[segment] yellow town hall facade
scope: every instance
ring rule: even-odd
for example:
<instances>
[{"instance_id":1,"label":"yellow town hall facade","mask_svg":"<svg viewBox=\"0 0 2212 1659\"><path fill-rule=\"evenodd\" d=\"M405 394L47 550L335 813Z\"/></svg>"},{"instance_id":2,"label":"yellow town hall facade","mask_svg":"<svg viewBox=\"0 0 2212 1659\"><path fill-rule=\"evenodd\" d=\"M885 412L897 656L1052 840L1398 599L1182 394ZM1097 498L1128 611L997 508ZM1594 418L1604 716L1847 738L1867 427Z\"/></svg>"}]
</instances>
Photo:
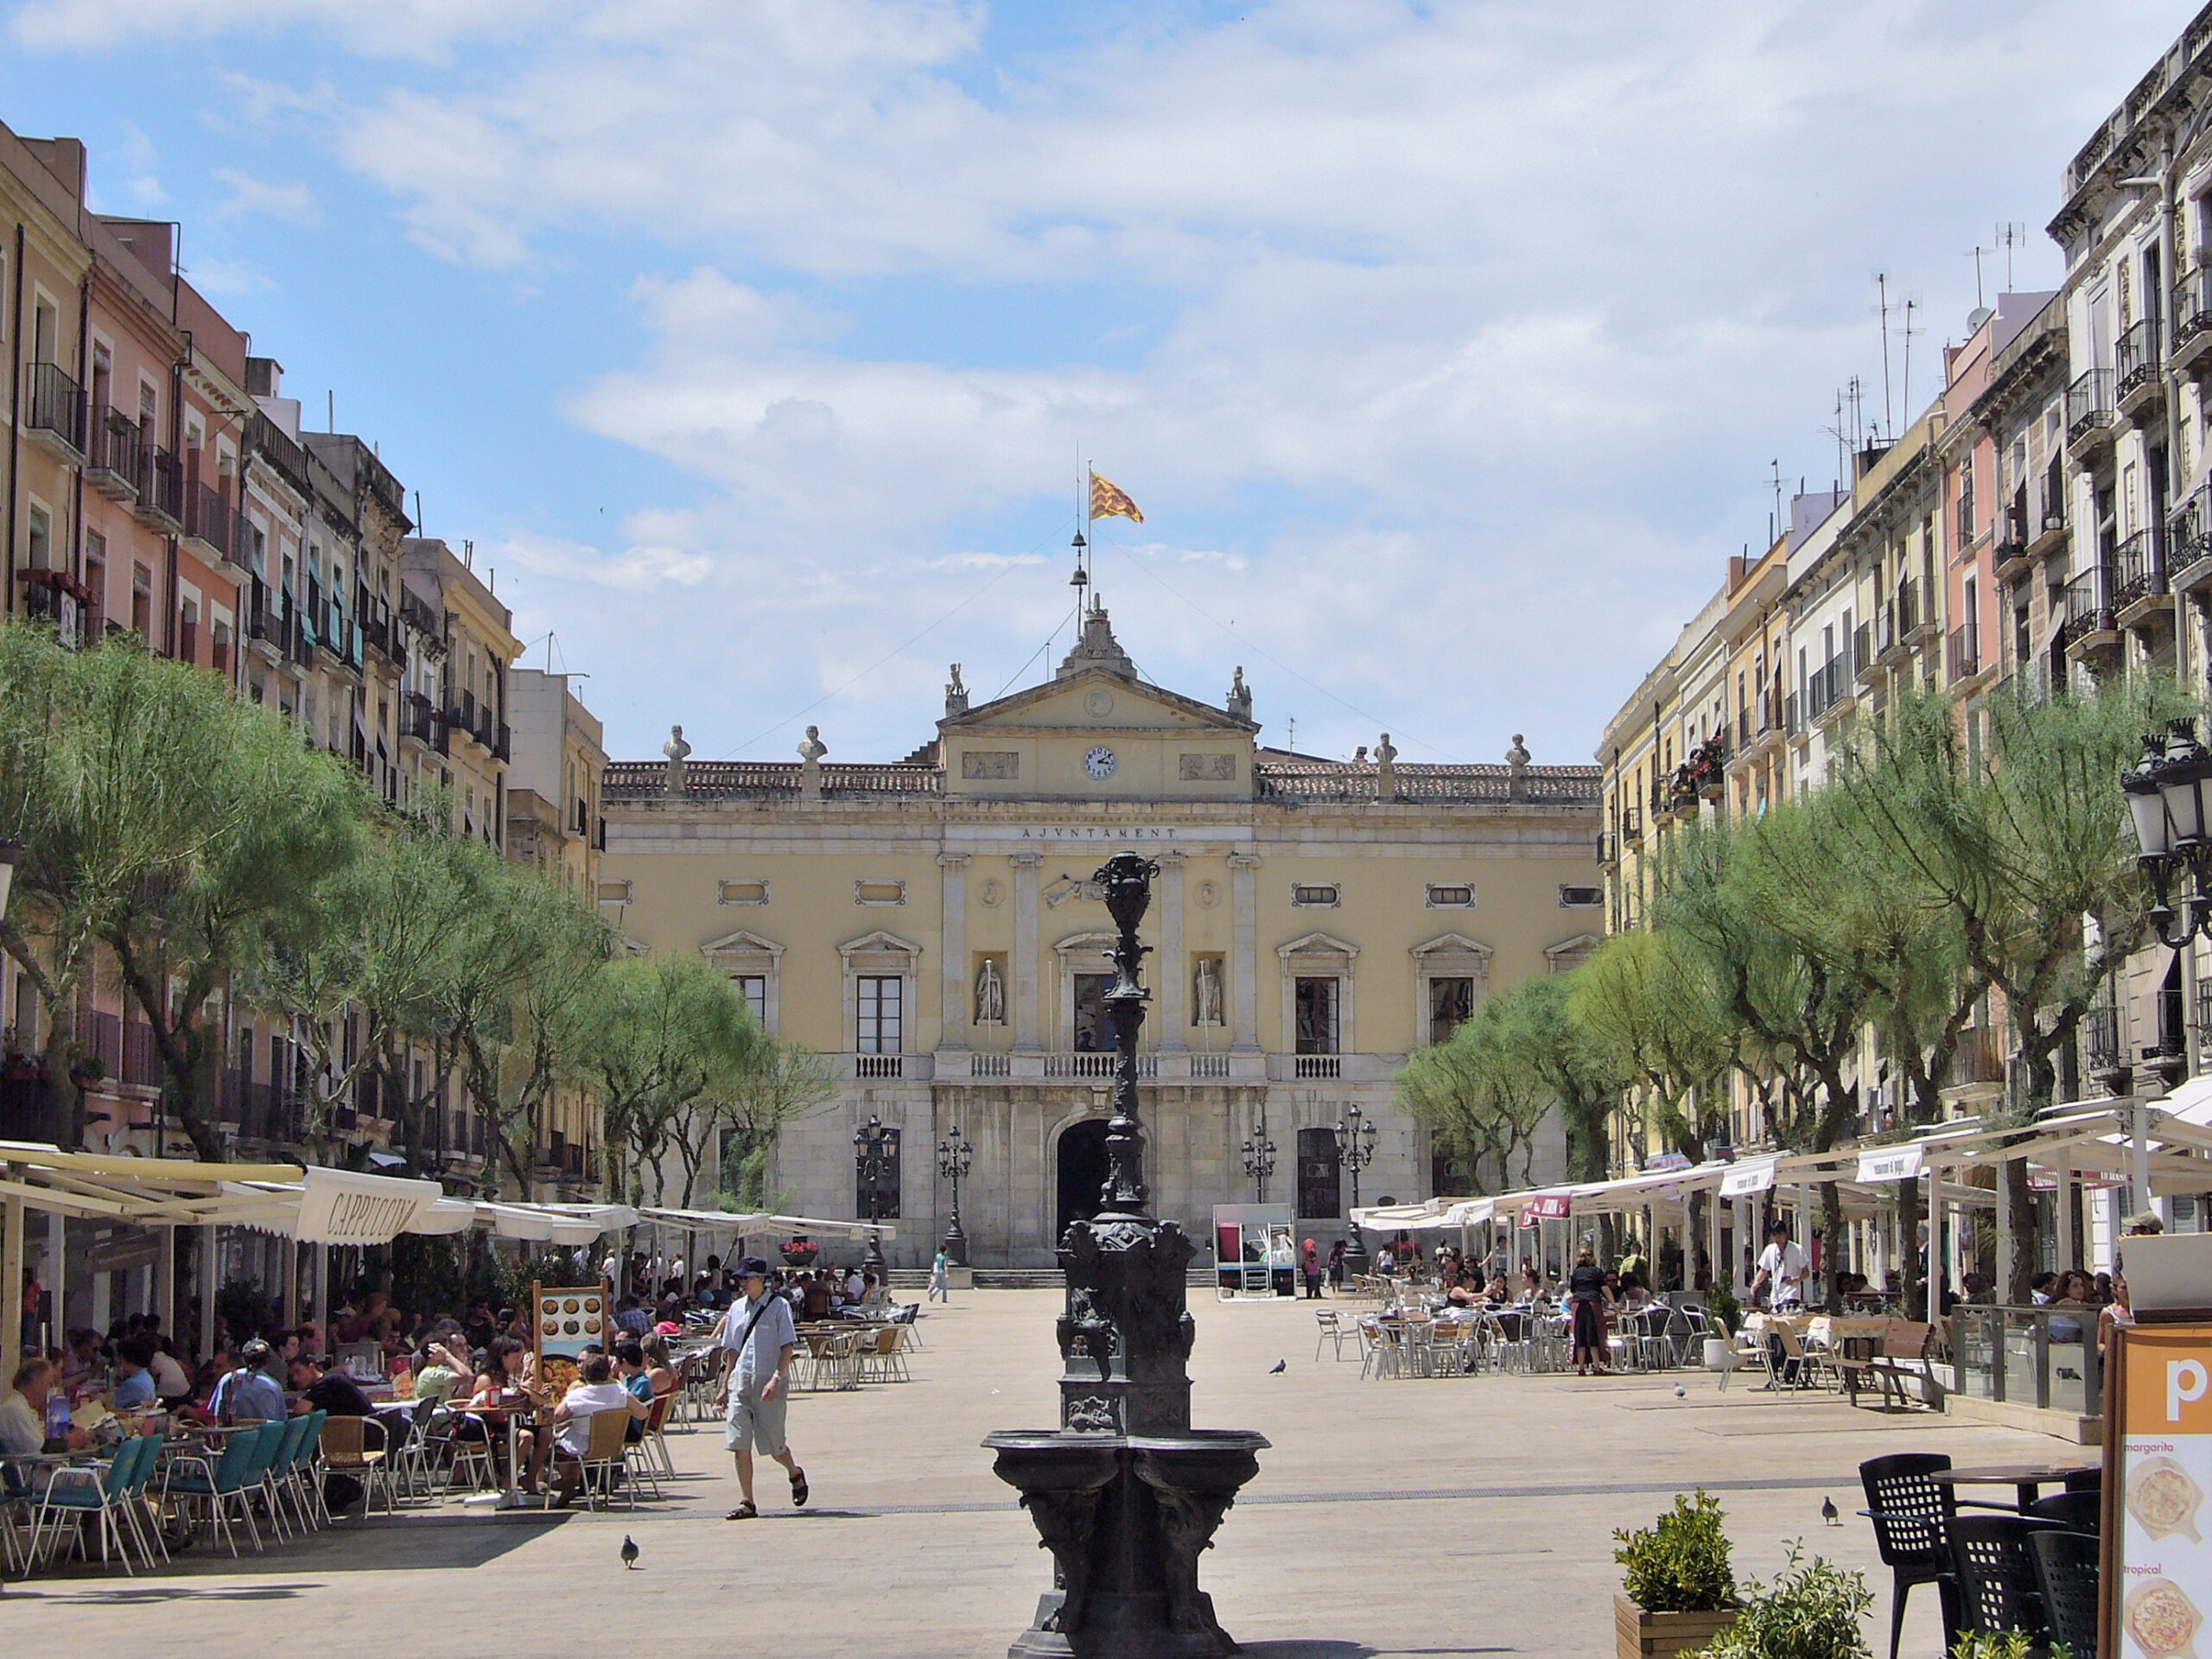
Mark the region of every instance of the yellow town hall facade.
<instances>
[{"instance_id":1,"label":"yellow town hall facade","mask_svg":"<svg viewBox=\"0 0 2212 1659\"><path fill-rule=\"evenodd\" d=\"M1336 1128L1355 1104L1377 1129L1359 1201L1414 1200L1465 1177L1434 1166L1426 1130L1393 1103L1393 1077L1408 1050L1445 1034L1489 989L1573 964L1602 934L1597 768L1532 766L1518 741L1503 766L1399 765L1386 734L1374 756L1338 762L1262 747L1242 669L1217 707L1142 682L1097 606L1052 680L970 709L956 666L935 741L899 764L834 764L811 727L796 763L692 763L678 728L660 762L614 762L607 771L601 906L636 948L701 950L737 980L769 1030L828 1054L840 1088L836 1101L785 1129L771 1160L769 1190L793 1213L865 1215L852 1142L871 1114L897 1133L898 1164L876 1186L880 1214L899 1223L893 1263L925 1262L950 1215L935 1149L955 1127L975 1151L960 1209L977 1266L1048 1267L1061 1229L1096 1205L1113 1057L1102 1016L1112 924L1089 878L1113 851L1133 845L1161 866L1144 931L1152 1008L1142 1032L1142 1104L1155 1209L1205 1237L1212 1205L1255 1198L1243 1150L1261 1119L1278 1155L1267 1199L1297 1205L1301 1236L1343 1236L1353 1185L1338 1158ZM1536 1173L1557 1173L1556 1135Z\"/></svg>"}]
</instances>

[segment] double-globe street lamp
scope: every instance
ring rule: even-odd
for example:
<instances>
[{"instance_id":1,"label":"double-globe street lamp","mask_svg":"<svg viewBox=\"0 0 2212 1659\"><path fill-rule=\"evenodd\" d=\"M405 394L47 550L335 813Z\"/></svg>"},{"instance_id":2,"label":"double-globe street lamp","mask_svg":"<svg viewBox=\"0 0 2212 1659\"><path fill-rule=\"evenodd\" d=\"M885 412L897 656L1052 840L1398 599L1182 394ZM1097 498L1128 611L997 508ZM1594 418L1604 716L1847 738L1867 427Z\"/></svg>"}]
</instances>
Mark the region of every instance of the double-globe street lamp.
<instances>
[{"instance_id":1,"label":"double-globe street lamp","mask_svg":"<svg viewBox=\"0 0 2212 1659\"><path fill-rule=\"evenodd\" d=\"M964 1268L969 1265L967 1254L968 1243L961 1221L959 1201L960 1183L970 1172L974 1147L963 1138L961 1129L955 1124L937 1148L940 1175L950 1182L951 1189L950 1220L940 1245L950 1266Z\"/></svg>"},{"instance_id":2,"label":"double-globe street lamp","mask_svg":"<svg viewBox=\"0 0 2212 1659\"><path fill-rule=\"evenodd\" d=\"M1276 1147L1268 1138L1263 1108L1256 1116L1251 1137L1243 1142L1242 1149L1246 1173L1255 1181L1255 1202L1263 1205L1267 1201L1268 1183L1276 1166Z\"/></svg>"},{"instance_id":3,"label":"double-globe street lamp","mask_svg":"<svg viewBox=\"0 0 2212 1659\"><path fill-rule=\"evenodd\" d=\"M2149 916L2161 942L2178 950L2194 937L2212 938L2212 840L2207 837L2207 785L2212 783L2212 756L2196 741L2191 721L2175 719L2165 734L2145 734L2142 759L2121 779L2139 843L2139 866L2152 883L2153 902ZM2175 875L2186 874L2190 880L2186 915L2177 912L2169 895Z\"/></svg>"},{"instance_id":4,"label":"double-globe street lamp","mask_svg":"<svg viewBox=\"0 0 2212 1659\"><path fill-rule=\"evenodd\" d=\"M880 1222L880 1182L895 1165L896 1130L887 1130L873 1112L866 1124L855 1132L856 1177L867 1198L868 1222ZM876 1273L879 1284L883 1283L887 1267L880 1248L880 1234L871 1230L862 1262L863 1268Z\"/></svg>"},{"instance_id":5,"label":"double-globe street lamp","mask_svg":"<svg viewBox=\"0 0 2212 1659\"><path fill-rule=\"evenodd\" d=\"M1359 1209L1359 1175L1372 1162L1376 1130L1371 1122L1364 1122L1362 1109L1356 1103L1348 1107L1345 1117L1338 1123L1336 1132L1340 1166L1350 1173L1351 1180L1351 1211ZM1361 1228L1355 1218L1350 1228L1344 1260L1346 1274L1366 1273L1370 1265Z\"/></svg>"}]
</instances>

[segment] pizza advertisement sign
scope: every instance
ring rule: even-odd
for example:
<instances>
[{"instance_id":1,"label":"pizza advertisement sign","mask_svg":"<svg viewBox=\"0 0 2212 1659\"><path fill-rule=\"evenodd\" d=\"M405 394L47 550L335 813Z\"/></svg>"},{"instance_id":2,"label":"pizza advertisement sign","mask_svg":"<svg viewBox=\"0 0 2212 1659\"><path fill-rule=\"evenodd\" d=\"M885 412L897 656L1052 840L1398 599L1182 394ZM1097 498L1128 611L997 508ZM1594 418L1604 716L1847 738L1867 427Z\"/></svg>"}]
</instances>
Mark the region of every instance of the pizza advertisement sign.
<instances>
[{"instance_id":1,"label":"pizza advertisement sign","mask_svg":"<svg viewBox=\"0 0 2212 1659\"><path fill-rule=\"evenodd\" d=\"M2212 1490L2212 1325L2121 1327L2118 1460L2107 1458L2106 1498L2109 1567L2104 1590L2106 1629L2118 1638L2108 1651L2124 1659L2198 1659L2196 1644L2212 1605L2212 1509L2206 1501Z\"/></svg>"}]
</instances>

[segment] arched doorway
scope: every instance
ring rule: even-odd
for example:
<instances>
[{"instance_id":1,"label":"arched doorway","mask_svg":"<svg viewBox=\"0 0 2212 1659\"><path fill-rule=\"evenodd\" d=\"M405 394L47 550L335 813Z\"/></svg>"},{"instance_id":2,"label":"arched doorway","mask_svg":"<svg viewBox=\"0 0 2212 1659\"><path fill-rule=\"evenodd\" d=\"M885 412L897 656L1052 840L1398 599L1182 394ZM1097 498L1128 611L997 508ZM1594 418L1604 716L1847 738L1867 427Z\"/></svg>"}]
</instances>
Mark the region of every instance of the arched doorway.
<instances>
[{"instance_id":1,"label":"arched doorway","mask_svg":"<svg viewBox=\"0 0 2212 1659\"><path fill-rule=\"evenodd\" d=\"M1055 1245L1074 1220L1091 1218L1103 1206L1101 1193L1109 1171L1106 1147L1108 1119L1090 1118L1072 1124L1060 1135L1058 1148L1058 1225L1054 1236Z\"/></svg>"}]
</instances>

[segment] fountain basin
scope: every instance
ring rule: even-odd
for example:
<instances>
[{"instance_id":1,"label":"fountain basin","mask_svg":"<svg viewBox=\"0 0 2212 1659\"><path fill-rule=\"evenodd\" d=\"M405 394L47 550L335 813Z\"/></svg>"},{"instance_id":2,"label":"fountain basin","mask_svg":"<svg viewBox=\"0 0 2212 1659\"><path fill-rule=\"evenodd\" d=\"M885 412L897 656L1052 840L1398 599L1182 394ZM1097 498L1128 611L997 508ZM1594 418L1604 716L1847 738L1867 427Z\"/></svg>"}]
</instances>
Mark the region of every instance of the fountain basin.
<instances>
[{"instance_id":1,"label":"fountain basin","mask_svg":"<svg viewBox=\"0 0 2212 1659\"><path fill-rule=\"evenodd\" d=\"M1198 1561L1242 1486L1257 1473L1257 1453L1270 1443L1256 1432L1221 1429L1147 1436L1030 1430L995 1431L983 1443L995 1452L995 1472L1015 1489L1055 1560L1055 1590L1040 1599L1036 1623L1008 1649L1013 1659L1213 1659L1238 1651L1198 1585Z\"/></svg>"}]
</instances>

